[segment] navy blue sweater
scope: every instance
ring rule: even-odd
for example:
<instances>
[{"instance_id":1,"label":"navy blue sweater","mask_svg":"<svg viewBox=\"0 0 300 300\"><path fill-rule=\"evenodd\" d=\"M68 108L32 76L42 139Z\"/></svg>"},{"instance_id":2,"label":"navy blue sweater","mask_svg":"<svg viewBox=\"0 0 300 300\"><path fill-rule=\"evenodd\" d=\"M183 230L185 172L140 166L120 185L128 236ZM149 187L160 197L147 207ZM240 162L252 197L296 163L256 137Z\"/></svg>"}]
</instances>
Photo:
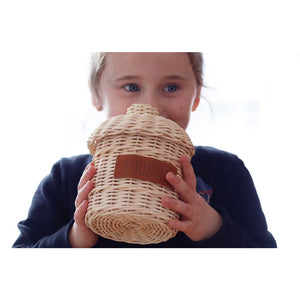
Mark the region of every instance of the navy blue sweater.
<instances>
[{"instance_id":1,"label":"navy blue sweater","mask_svg":"<svg viewBox=\"0 0 300 300\"><path fill-rule=\"evenodd\" d=\"M95 247L199 247L211 248L220 247L224 248L251 247L276 247L276 242L273 237L268 231L266 222L254 184L248 171L241 160L235 155L209 147L200 147L195 147L196 153L192 159L192 163L197 179L197 190L223 218L223 225L215 235L209 239L199 242L195 242L189 239L184 233L180 232L173 238L168 241L155 245L149 245L143 246L117 242L100 237ZM36 247L59 248L71 247L68 237L69 232L74 221L73 217L75 210L74 202L77 195L77 185L85 167L92 159L92 155L81 155L68 158L63 158L54 165L49 175L42 180L33 198L27 219L18 224L20 235L12 247Z\"/></svg>"}]
</instances>

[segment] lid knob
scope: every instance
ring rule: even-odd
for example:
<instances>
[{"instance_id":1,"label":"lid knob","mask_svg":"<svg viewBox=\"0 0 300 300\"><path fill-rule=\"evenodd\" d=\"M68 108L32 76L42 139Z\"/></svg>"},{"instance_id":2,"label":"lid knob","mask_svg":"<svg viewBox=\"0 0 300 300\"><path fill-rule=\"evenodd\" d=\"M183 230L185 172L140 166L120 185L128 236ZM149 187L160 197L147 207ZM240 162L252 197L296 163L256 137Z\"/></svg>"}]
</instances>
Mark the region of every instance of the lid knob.
<instances>
[{"instance_id":1,"label":"lid knob","mask_svg":"<svg viewBox=\"0 0 300 300\"><path fill-rule=\"evenodd\" d=\"M127 115L134 114L144 114L159 115L159 113L157 109L148 104L132 104L127 110Z\"/></svg>"}]
</instances>

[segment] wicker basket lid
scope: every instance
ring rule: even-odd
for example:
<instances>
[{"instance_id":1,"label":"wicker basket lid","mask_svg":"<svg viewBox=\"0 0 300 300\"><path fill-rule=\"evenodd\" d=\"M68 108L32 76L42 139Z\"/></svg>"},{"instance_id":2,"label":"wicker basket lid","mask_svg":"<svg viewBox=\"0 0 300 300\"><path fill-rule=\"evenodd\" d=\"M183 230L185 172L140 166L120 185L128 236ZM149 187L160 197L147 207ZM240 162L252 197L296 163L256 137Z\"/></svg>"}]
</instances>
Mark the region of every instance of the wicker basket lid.
<instances>
[{"instance_id":1,"label":"wicker basket lid","mask_svg":"<svg viewBox=\"0 0 300 300\"><path fill-rule=\"evenodd\" d=\"M186 153L192 157L195 152L194 147L187 133L175 122L169 119L167 119L159 115L157 109L147 104L132 104L127 110L126 115L119 115L108 119L101 124L92 134L88 140L88 148L93 156L95 153L98 141L106 137L115 135L126 134L141 134L149 136L159 136L163 139L169 140L186 148Z\"/></svg>"}]
</instances>

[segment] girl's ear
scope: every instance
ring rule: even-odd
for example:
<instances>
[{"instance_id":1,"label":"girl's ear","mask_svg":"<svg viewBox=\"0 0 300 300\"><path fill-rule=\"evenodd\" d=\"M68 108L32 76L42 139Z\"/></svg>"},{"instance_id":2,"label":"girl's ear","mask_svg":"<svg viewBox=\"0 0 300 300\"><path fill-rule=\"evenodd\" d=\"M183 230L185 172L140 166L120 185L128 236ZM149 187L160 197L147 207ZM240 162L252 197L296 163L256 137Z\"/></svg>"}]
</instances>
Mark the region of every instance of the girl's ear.
<instances>
[{"instance_id":1,"label":"girl's ear","mask_svg":"<svg viewBox=\"0 0 300 300\"><path fill-rule=\"evenodd\" d=\"M103 109L99 99L96 99L96 97L92 96L92 103L95 108L99 111L102 111Z\"/></svg>"},{"instance_id":2,"label":"girl's ear","mask_svg":"<svg viewBox=\"0 0 300 300\"><path fill-rule=\"evenodd\" d=\"M192 110L193 112L196 111L196 110L198 107L200 103L201 87L199 87L197 91L196 96L194 100L193 107L192 105Z\"/></svg>"},{"instance_id":3,"label":"girl's ear","mask_svg":"<svg viewBox=\"0 0 300 300\"><path fill-rule=\"evenodd\" d=\"M200 98L195 98L194 101L192 108L192 110L193 112L197 110L198 107L200 102Z\"/></svg>"}]
</instances>

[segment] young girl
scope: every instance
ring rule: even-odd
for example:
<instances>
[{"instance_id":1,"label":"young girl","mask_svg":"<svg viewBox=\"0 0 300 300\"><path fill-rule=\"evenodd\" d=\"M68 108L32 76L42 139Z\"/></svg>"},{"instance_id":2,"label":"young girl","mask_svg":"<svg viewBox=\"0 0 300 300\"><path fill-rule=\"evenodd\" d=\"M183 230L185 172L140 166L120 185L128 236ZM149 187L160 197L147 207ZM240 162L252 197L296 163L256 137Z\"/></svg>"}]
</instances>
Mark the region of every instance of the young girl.
<instances>
[{"instance_id":1,"label":"young girl","mask_svg":"<svg viewBox=\"0 0 300 300\"><path fill-rule=\"evenodd\" d=\"M175 238L157 245L146 245L149 247L276 247L276 243L272 235L268 232L265 218L251 176L241 160L235 155L209 147L197 146L195 156L190 160L187 156L182 156L183 179L169 173L165 177L179 194L180 200L168 198L161 199L162 205L180 214L180 220L170 220L168 225L179 231ZM162 116L174 121L184 129L188 126L191 112L196 110L199 102L202 85L202 69L203 61L201 53L93 53L91 71L89 81L93 104L97 110L104 111L108 118L125 113L128 107L135 103L149 104L156 108ZM85 224L85 216L88 204L88 195L94 186L92 179L96 172L91 155L81 155L62 159L54 165L51 172L40 184L34 196L27 219L19 223L20 235L13 247L141 247L143 246L111 241L95 234Z\"/></svg>"}]
</instances>

